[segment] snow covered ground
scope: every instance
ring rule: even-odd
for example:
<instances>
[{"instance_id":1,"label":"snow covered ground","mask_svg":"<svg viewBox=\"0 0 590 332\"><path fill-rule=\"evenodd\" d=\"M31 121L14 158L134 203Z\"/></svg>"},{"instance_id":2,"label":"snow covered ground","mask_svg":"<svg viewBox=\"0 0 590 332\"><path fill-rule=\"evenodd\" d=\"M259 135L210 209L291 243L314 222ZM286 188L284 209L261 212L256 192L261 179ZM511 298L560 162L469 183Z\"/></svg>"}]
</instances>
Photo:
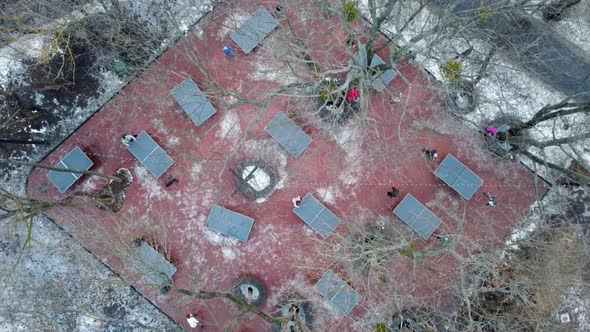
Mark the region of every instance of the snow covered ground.
<instances>
[{"instance_id":1,"label":"snow covered ground","mask_svg":"<svg viewBox=\"0 0 590 332\"><path fill-rule=\"evenodd\" d=\"M83 248L45 216L36 216L33 221L31 244L26 249L19 263L15 263L26 236L26 231L21 223L15 227L9 223L0 223L0 281L4 284L0 293L0 332L31 331L174 331L181 330L177 325ZM50 145L36 145L26 150L18 150L19 146L14 146L9 157L21 160L38 161L81 125L125 85L126 81L112 72L103 71L98 78L99 83L96 96L82 102L77 98L68 105L58 103L56 99L49 100L39 93L34 97L36 105L52 109L58 123L37 128L29 126L28 131L32 139L49 141ZM154 9L168 19L171 34L153 54L154 58L160 54L180 35L188 30L212 9L212 2L208 0L179 0L155 1L120 1L138 15L151 20ZM0 88L7 90L30 85L28 64L35 62L41 54L48 39L42 35L30 35L0 49ZM15 194L24 195L26 181L30 167L0 167L0 183L3 189Z\"/></svg>"},{"instance_id":2,"label":"snow covered ground","mask_svg":"<svg viewBox=\"0 0 590 332\"><path fill-rule=\"evenodd\" d=\"M498 51L493 58L486 74L477 87L478 101L476 111L467 115L465 120L482 130L493 119L505 116L514 116L523 120L528 120L545 105L557 103L567 97L515 64L513 60ZM383 25L382 31L391 38L403 45L410 45L410 49L416 54L415 61L423 68L432 74L440 83L446 80L441 73L440 66L471 47L473 51L470 55L461 59L463 66L463 78L474 78L491 46L483 41L473 38L465 39L460 35L455 35L451 38L444 38L444 32L430 33L441 20L426 6L403 31L406 21L419 7L418 2L403 2L399 11L394 9L394 18ZM583 48L590 35L590 16L574 14L587 12L590 5L586 0L581 5L568 11L563 21L556 25L567 25L569 29L575 29L575 34L564 28L553 27L565 37L582 36L570 40ZM570 131L574 126L558 120L537 126L529 132L532 138L541 141L575 135ZM553 163L567 167L575 152L568 147L547 147L544 151L535 151L540 156ZM577 144L586 161L590 164L590 140ZM539 174L550 180L554 180L559 174L545 167L537 167ZM571 118L570 122L580 122L590 120L584 116L579 116L575 119ZM364 16L369 17L365 0L361 7ZM521 158L529 167L534 168L533 164L526 158ZM427 36L416 40L411 40L420 35ZM568 24L574 21L578 23Z\"/></svg>"},{"instance_id":3,"label":"snow covered ground","mask_svg":"<svg viewBox=\"0 0 590 332\"><path fill-rule=\"evenodd\" d=\"M0 332L35 331L145 331L149 330L164 331L177 331L181 330L177 325L93 256L44 216L34 217L32 242L11 274L17 255L25 240L25 231L22 224L15 229L1 226L0 235L0 275L3 286L0 292Z\"/></svg>"},{"instance_id":4,"label":"snow covered ground","mask_svg":"<svg viewBox=\"0 0 590 332\"><path fill-rule=\"evenodd\" d=\"M513 60L497 51L488 69L488 73L477 86L478 102L476 111L465 116L466 121L481 130L493 119L505 116L513 116L523 120L528 120L544 106L560 102L565 96L515 64ZM382 32L403 45L410 45L410 49L416 54L415 61L423 68L429 72L440 82L446 82L439 67L447 61L454 58L472 46L473 52L467 57L461 58L464 77L471 78L475 76L491 46L480 40L456 38L442 38L437 34L433 34L416 42L411 39L432 30L439 21L436 15L426 8L400 33L402 27L419 6L418 2L405 2L399 11L393 10L395 18L383 26ZM574 190L554 186L538 205L531 207L531 213L514 231L507 243L507 248L516 249L520 241L526 240L529 235L543 225L547 215L559 215L571 210L572 202L586 208L577 216L581 225L587 223L588 213L587 192L584 196ZM578 6L568 9L560 22L547 22L551 27L563 37L590 54L590 1L583 1ZM530 133L531 138L541 141L576 135L570 131L574 123L590 123L586 115L570 117L568 123L558 120L537 126ZM563 146L551 147L535 151L538 155L555 164L567 167L575 153L581 153L586 162L590 164L590 139L578 144L578 151L572 151L571 147ZM588 299L578 291L564 294L564 301L570 314L574 314L580 331L589 327L588 312ZM537 167L525 157L521 160L545 178L553 182L559 174L547 168ZM365 0L361 8L365 17L369 17ZM542 20L541 12L535 12L533 17ZM545 214L539 214L541 205ZM541 2L536 0L530 3Z\"/></svg>"},{"instance_id":5,"label":"snow covered ground","mask_svg":"<svg viewBox=\"0 0 590 332\"><path fill-rule=\"evenodd\" d=\"M581 48L588 53L590 53L590 1L582 0L581 2L565 10L560 20L558 21L546 21L544 22L557 32L567 40ZM531 0L529 3L530 6L528 12L538 19L544 21L542 13L540 10L536 10L533 6L540 3L550 3L546 0Z\"/></svg>"}]
</instances>

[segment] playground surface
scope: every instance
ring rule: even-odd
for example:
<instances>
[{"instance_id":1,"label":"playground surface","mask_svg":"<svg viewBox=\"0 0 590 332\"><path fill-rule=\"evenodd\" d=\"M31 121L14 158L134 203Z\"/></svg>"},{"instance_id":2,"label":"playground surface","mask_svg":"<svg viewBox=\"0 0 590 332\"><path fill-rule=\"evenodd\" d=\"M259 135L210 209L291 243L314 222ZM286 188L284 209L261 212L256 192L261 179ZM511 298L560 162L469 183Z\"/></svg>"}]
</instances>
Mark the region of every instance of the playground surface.
<instances>
[{"instance_id":1,"label":"playground surface","mask_svg":"<svg viewBox=\"0 0 590 332\"><path fill-rule=\"evenodd\" d=\"M128 168L133 176L122 209L115 213L97 209L94 204L53 208L48 214L76 239L186 329L185 315L194 311L209 330L224 330L242 310L236 305L222 298L201 300L173 291L160 296L157 286L130 265L131 240L142 236L156 241L178 270L172 279L176 287L196 291L228 290L241 277L256 277L265 286L267 297L261 309L267 312L276 312L278 302L297 295L309 300L314 312L314 327L355 331L364 329L375 323L375 312L384 312L394 295L398 306L409 310L427 304L450 310L456 301L457 262L434 237L424 242L400 220L393 217L392 208L409 192L444 221L437 233L447 236L459 255L463 257L504 244L514 225L526 215L531 204L547 190L541 181L517 162L503 160L485 150L479 133L446 113L435 82L410 62L396 65L397 76L383 93L372 91L361 112L342 125L328 125L318 118L316 99L284 91L278 87L301 80L289 70L285 38L292 32L304 35L312 54L326 65L326 70L345 67L350 56L345 49L347 35L334 16L330 19L305 16L311 11L288 7L275 13L275 2L237 1L221 5L75 132L41 163L52 166L77 145L95 162L92 170L112 175L119 168ZM374 226L414 243L415 259L399 254L387 261L383 270L389 283L373 282L371 275L353 273L331 254L349 230ZM234 28L261 4L279 19L280 25L249 55L242 53L229 37ZM344 222L324 241L292 212L292 198L310 192ZM121 143L121 136L146 130L175 162L158 180ZM485 181L471 200L466 201L433 175L434 167L450 152ZM328 267L341 275L363 297L351 314L345 317L316 293L312 286ZM255 199L235 190L237 182L231 171L245 161L261 161L276 172L276 189L264 199ZM286 112L314 140L299 158L294 158L265 132L265 125L279 112ZM170 94L171 89L190 76L218 111L197 128ZM205 228L209 211L216 204L255 219L247 241L238 241ZM47 181L47 170L35 169L29 178L28 194L39 199L62 199L75 192L95 193L107 184L104 178L85 175L62 195ZM271 330L267 322L252 314L243 315L234 330L247 331ZM436 148L439 160L427 161L420 149ZM496 194L499 206L487 207L484 192ZM393 185L402 192L396 201L386 195ZM222 52L224 45L232 46L236 55L229 57ZM165 187L167 176L173 176L178 182ZM305 73L306 66L296 63L291 65ZM288 27L285 12L296 25ZM388 60L386 47L378 55ZM391 102L401 92L401 101Z\"/></svg>"}]
</instances>

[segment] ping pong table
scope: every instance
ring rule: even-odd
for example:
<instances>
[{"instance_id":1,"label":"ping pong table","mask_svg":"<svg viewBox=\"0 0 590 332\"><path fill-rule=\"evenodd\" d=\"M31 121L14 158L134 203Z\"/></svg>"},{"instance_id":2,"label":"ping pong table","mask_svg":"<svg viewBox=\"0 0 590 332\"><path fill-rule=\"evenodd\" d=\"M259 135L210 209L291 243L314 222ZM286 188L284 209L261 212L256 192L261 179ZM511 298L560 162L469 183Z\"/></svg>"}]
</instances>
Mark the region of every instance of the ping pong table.
<instances>
[{"instance_id":1,"label":"ping pong table","mask_svg":"<svg viewBox=\"0 0 590 332\"><path fill-rule=\"evenodd\" d=\"M479 188L483 184L483 180L452 155L448 154L438 167L435 169L434 174L462 196L464 199L469 200Z\"/></svg>"},{"instance_id":2,"label":"ping pong table","mask_svg":"<svg viewBox=\"0 0 590 332\"><path fill-rule=\"evenodd\" d=\"M254 222L254 219L230 210L214 204L208 216L206 226L215 231L242 241L247 241Z\"/></svg>"},{"instance_id":3,"label":"ping pong table","mask_svg":"<svg viewBox=\"0 0 590 332\"><path fill-rule=\"evenodd\" d=\"M244 22L237 30L231 33L231 39L247 54L251 52L258 44L278 26L278 22L264 7L259 6L249 19Z\"/></svg>"},{"instance_id":4,"label":"ping pong table","mask_svg":"<svg viewBox=\"0 0 590 332\"><path fill-rule=\"evenodd\" d=\"M147 168L149 172L157 178L161 176L173 163L173 159L155 142L151 136L144 131L142 131L128 146L128 150Z\"/></svg>"},{"instance_id":5,"label":"ping pong table","mask_svg":"<svg viewBox=\"0 0 590 332\"><path fill-rule=\"evenodd\" d=\"M295 157L299 157L312 142L312 138L299 128L296 123L292 120L283 112L278 112L273 118L266 127L266 131L282 146L292 155Z\"/></svg>"},{"instance_id":6,"label":"ping pong table","mask_svg":"<svg viewBox=\"0 0 590 332\"><path fill-rule=\"evenodd\" d=\"M216 113L216 110L207 98L201 91L193 80L189 77L171 90L171 93L192 121L198 126L205 122L209 118Z\"/></svg>"},{"instance_id":7,"label":"ping pong table","mask_svg":"<svg viewBox=\"0 0 590 332\"><path fill-rule=\"evenodd\" d=\"M328 209L310 193L307 193L301 201L300 206L293 208L293 212L308 225L318 233L324 240L332 233L341 222L337 216Z\"/></svg>"},{"instance_id":8,"label":"ping pong table","mask_svg":"<svg viewBox=\"0 0 590 332\"><path fill-rule=\"evenodd\" d=\"M340 311L347 316L351 312L361 299L360 294L350 286L343 281L337 274L330 270L326 270L318 281L314 286L317 291Z\"/></svg>"},{"instance_id":9,"label":"ping pong table","mask_svg":"<svg viewBox=\"0 0 590 332\"><path fill-rule=\"evenodd\" d=\"M408 225L426 241L442 223L442 221L413 196L411 194L407 194L401 202L396 207L393 211L393 213Z\"/></svg>"},{"instance_id":10,"label":"ping pong table","mask_svg":"<svg viewBox=\"0 0 590 332\"><path fill-rule=\"evenodd\" d=\"M82 150L78 145L54 166L57 168L63 168L81 171L87 171L92 167L93 163ZM51 170L46 174L52 184L57 188L59 192L63 193L73 185L83 174L82 173L64 172Z\"/></svg>"},{"instance_id":11,"label":"ping pong table","mask_svg":"<svg viewBox=\"0 0 590 332\"><path fill-rule=\"evenodd\" d=\"M171 285L173 276L177 271L176 267L169 262L165 257L145 242L141 241L138 247L133 251L132 259L134 266L149 278L161 287Z\"/></svg>"}]
</instances>

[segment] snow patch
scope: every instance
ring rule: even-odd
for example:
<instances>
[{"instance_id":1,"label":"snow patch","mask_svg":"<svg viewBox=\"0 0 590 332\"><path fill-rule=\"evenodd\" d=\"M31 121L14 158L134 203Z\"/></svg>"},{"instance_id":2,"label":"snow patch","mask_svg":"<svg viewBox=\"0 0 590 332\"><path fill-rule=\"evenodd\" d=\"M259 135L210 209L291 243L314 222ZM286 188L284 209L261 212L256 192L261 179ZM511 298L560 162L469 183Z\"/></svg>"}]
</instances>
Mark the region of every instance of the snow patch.
<instances>
[{"instance_id":1,"label":"snow patch","mask_svg":"<svg viewBox=\"0 0 590 332\"><path fill-rule=\"evenodd\" d=\"M238 240L229 237L212 230L205 228L203 234L205 235L205 239L212 243L220 245L225 248L231 247L236 245Z\"/></svg>"},{"instance_id":2,"label":"snow patch","mask_svg":"<svg viewBox=\"0 0 590 332\"><path fill-rule=\"evenodd\" d=\"M222 250L223 257L227 260L234 260L237 256L236 252L230 248L226 247L225 246Z\"/></svg>"},{"instance_id":3,"label":"snow patch","mask_svg":"<svg viewBox=\"0 0 590 332\"><path fill-rule=\"evenodd\" d=\"M360 158L362 149L362 144L364 136L360 133L361 128L348 125L347 127L334 129L332 131L333 136L339 148L345 152L346 165L339 175L339 179L346 185L352 185L357 183L361 179L363 170L362 163Z\"/></svg>"},{"instance_id":4,"label":"snow patch","mask_svg":"<svg viewBox=\"0 0 590 332\"><path fill-rule=\"evenodd\" d=\"M161 200L162 199L170 199L171 197L169 193L162 190L160 183L157 180L144 166L138 163L134 168L137 180L137 181L145 192L145 199L149 201L155 199Z\"/></svg>"},{"instance_id":5,"label":"snow patch","mask_svg":"<svg viewBox=\"0 0 590 332\"><path fill-rule=\"evenodd\" d=\"M194 180L202 173L203 169L202 163L194 162L189 172L191 176L192 179Z\"/></svg>"},{"instance_id":6,"label":"snow patch","mask_svg":"<svg viewBox=\"0 0 590 332\"><path fill-rule=\"evenodd\" d=\"M220 28L217 34L217 38L221 41L225 41L230 33L234 31L246 21L252 14L240 13L233 13L225 19Z\"/></svg>"},{"instance_id":7,"label":"snow patch","mask_svg":"<svg viewBox=\"0 0 590 332\"><path fill-rule=\"evenodd\" d=\"M8 90L12 85L18 84L18 82L22 82L26 68L20 59L10 52L4 48L0 50L0 85L4 90Z\"/></svg>"},{"instance_id":8,"label":"snow patch","mask_svg":"<svg viewBox=\"0 0 590 332\"><path fill-rule=\"evenodd\" d=\"M100 177L96 176L91 176L81 183L83 184L82 185L80 189L83 193L91 193L98 189L98 187L99 183L103 181Z\"/></svg>"},{"instance_id":9,"label":"snow patch","mask_svg":"<svg viewBox=\"0 0 590 332\"><path fill-rule=\"evenodd\" d=\"M179 137L173 135L169 135L167 138L168 145L171 146L176 146L181 143Z\"/></svg>"},{"instance_id":10,"label":"snow patch","mask_svg":"<svg viewBox=\"0 0 590 332\"><path fill-rule=\"evenodd\" d=\"M271 64L269 59L264 57L259 57L254 64L254 69L249 75L250 79L258 81L263 80L277 82L284 85L295 83L299 81L299 80L292 72L289 68L282 68L277 64Z\"/></svg>"},{"instance_id":11,"label":"snow patch","mask_svg":"<svg viewBox=\"0 0 590 332\"><path fill-rule=\"evenodd\" d=\"M252 175L252 176L247 182L254 190L258 191L262 191L270 185L270 178L269 174L265 172L261 169L257 168ZM250 176L252 172L256 166L248 166L244 168L242 174L242 178L245 179Z\"/></svg>"},{"instance_id":12,"label":"snow patch","mask_svg":"<svg viewBox=\"0 0 590 332\"><path fill-rule=\"evenodd\" d=\"M236 140L241 136L240 120L238 115L235 111L231 110L232 111L227 111L222 119L219 123L220 128L216 135L218 138L225 139Z\"/></svg>"},{"instance_id":13,"label":"snow patch","mask_svg":"<svg viewBox=\"0 0 590 332\"><path fill-rule=\"evenodd\" d=\"M334 186L329 186L331 187L321 188L317 189L316 191L321 200L330 204L336 204L335 200L337 196L338 197L341 197L342 195L338 188Z\"/></svg>"}]
</instances>

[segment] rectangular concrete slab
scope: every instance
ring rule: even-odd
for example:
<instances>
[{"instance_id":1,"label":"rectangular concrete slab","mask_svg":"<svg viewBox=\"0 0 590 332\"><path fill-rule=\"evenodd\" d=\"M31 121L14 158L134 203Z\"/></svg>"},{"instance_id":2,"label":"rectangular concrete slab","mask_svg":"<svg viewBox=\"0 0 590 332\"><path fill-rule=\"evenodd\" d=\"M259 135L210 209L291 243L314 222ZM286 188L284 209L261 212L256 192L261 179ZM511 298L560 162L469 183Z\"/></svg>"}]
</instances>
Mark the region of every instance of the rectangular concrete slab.
<instances>
[{"instance_id":1,"label":"rectangular concrete slab","mask_svg":"<svg viewBox=\"0 0 590 332\"><path fill-rule=\"evenodd\" d=\"M442 223L442 221L428 209L411 194L407 194L401 202L396 207L393 211L394 214L408 225L426 241Z\"/></svg>"},{"instance_id":2,"label":"rectangular concrete slab","mask_svg":"<svg viewBox=\"0 0 590 332\"><path fill-rule=\"evenodd\" d=\"M336 228L341 222L337 216L335 215L310 193L307 193L302 200L300 206L293 208L293 212L308 225L317 232L318 232L323 239L326 239Z\"/></svg>"},{"instance_id":3,"label":"rectangular concrete slab","mask_svg":"<svg viewBox=\"0 0 590 332\"><path fill-rule=\"evenodd\" d=\"M151 136L144 131L142 131L136 138L135 140L128 145L128 149L148 170L151 173L157 178L161 176L173 163L173 159L155 142Z\"/></svg>"},{"instance_id":4,"label":"rectangular concrete slab","mask_svg":"<svg viewBox=\"0 0 590 332\"><path fill-rule=\"evenodd\" d=\"M231 39L247 54L251 52L268 34L278 26L278 22L264 7L259 6L249 19L244 22L237 30L231 33Z\"/></svg>"},{"instance_id":5,"label":"rectangular concrete slab","mask_svg":"<svg viewBox=\"0 0 590 332\"><path fill-rule=\"evenodd\" d=\"M434 174L461 195L464 199L469 200L479 188L483 184L483 180L452 155L448 154L439 166L435 169Z\"/></svg>"},{"instance_id":6,"label":"rectangular concrete slab","mask_svg":"<svg viewBox=\"0 0 590 332\"><path fill-rule=\"evenodd\" d=\"M336 274L330 270L326 270L322 275L314 287L322 296L330 301L338 310L347 315L353 310L360 300L360 294L347 284Z\"/></svg>"},{"instance_id":7,"label":"rectangular concrete slab","mask_svg":"<svg viewBox=\"0 0 590 332\"><path fill-rule=\"evenodd\" d=\"M140 246L137 248L132 257L135 267L157 284L161 286L171 283L172 278L177 269L159 252L145 242L141 242Z\"/></svg>"},{"instance_id":8,"label":"rectangular concrete slab","mask_svg":"<svg viewBox=\"0 0 590 332\"><path fill-rule=\"evenodd\" d=\"M216 113L216 110L206 97L201 91L193 80L189 77L170 91L171 93L192 121L198 126L204 122L214 114Z\"/></svg>"},{"instance_id":9,"label":"rectangular concrete slab","mask_svg":"<svg viewBox=\"0 0 590 332\"><path fill-rule=\"evenodd\" d=\"M247 241L254 222L254 219L230 210L217 205L212 207L212 208L207 219L207 227L213 230L228 236L233 237L242 241Z\"/></svg>"},{"instance_id":10,"label":"rectangular concrete slab","mask_svg":"<svg viewBox=\"0 0 590 332\"><path fill-rule=\"evenodd\" d=\"M72 150L61 160L54 167L86 171L92 167L93 163L83 151L80 147L77 146ZM63 193L77 181L83 174L68 172L62 172L50 170L47 175L51 183L57 188L59 192Z\"/></svg>"},{"instance_id":11,"label":"rectangular concrete slab","mask_svg":"<svg viewBox=\"0 0 590 332\"><path fill-rule=\"evenodd\" d=\"M292 120L283 112L279 112L273 118L266 127L266 131L281 145L290 153L295 157L299 157L312 142L312 138L299 128L296 123Z\"/></svg>"}]
</instances>

